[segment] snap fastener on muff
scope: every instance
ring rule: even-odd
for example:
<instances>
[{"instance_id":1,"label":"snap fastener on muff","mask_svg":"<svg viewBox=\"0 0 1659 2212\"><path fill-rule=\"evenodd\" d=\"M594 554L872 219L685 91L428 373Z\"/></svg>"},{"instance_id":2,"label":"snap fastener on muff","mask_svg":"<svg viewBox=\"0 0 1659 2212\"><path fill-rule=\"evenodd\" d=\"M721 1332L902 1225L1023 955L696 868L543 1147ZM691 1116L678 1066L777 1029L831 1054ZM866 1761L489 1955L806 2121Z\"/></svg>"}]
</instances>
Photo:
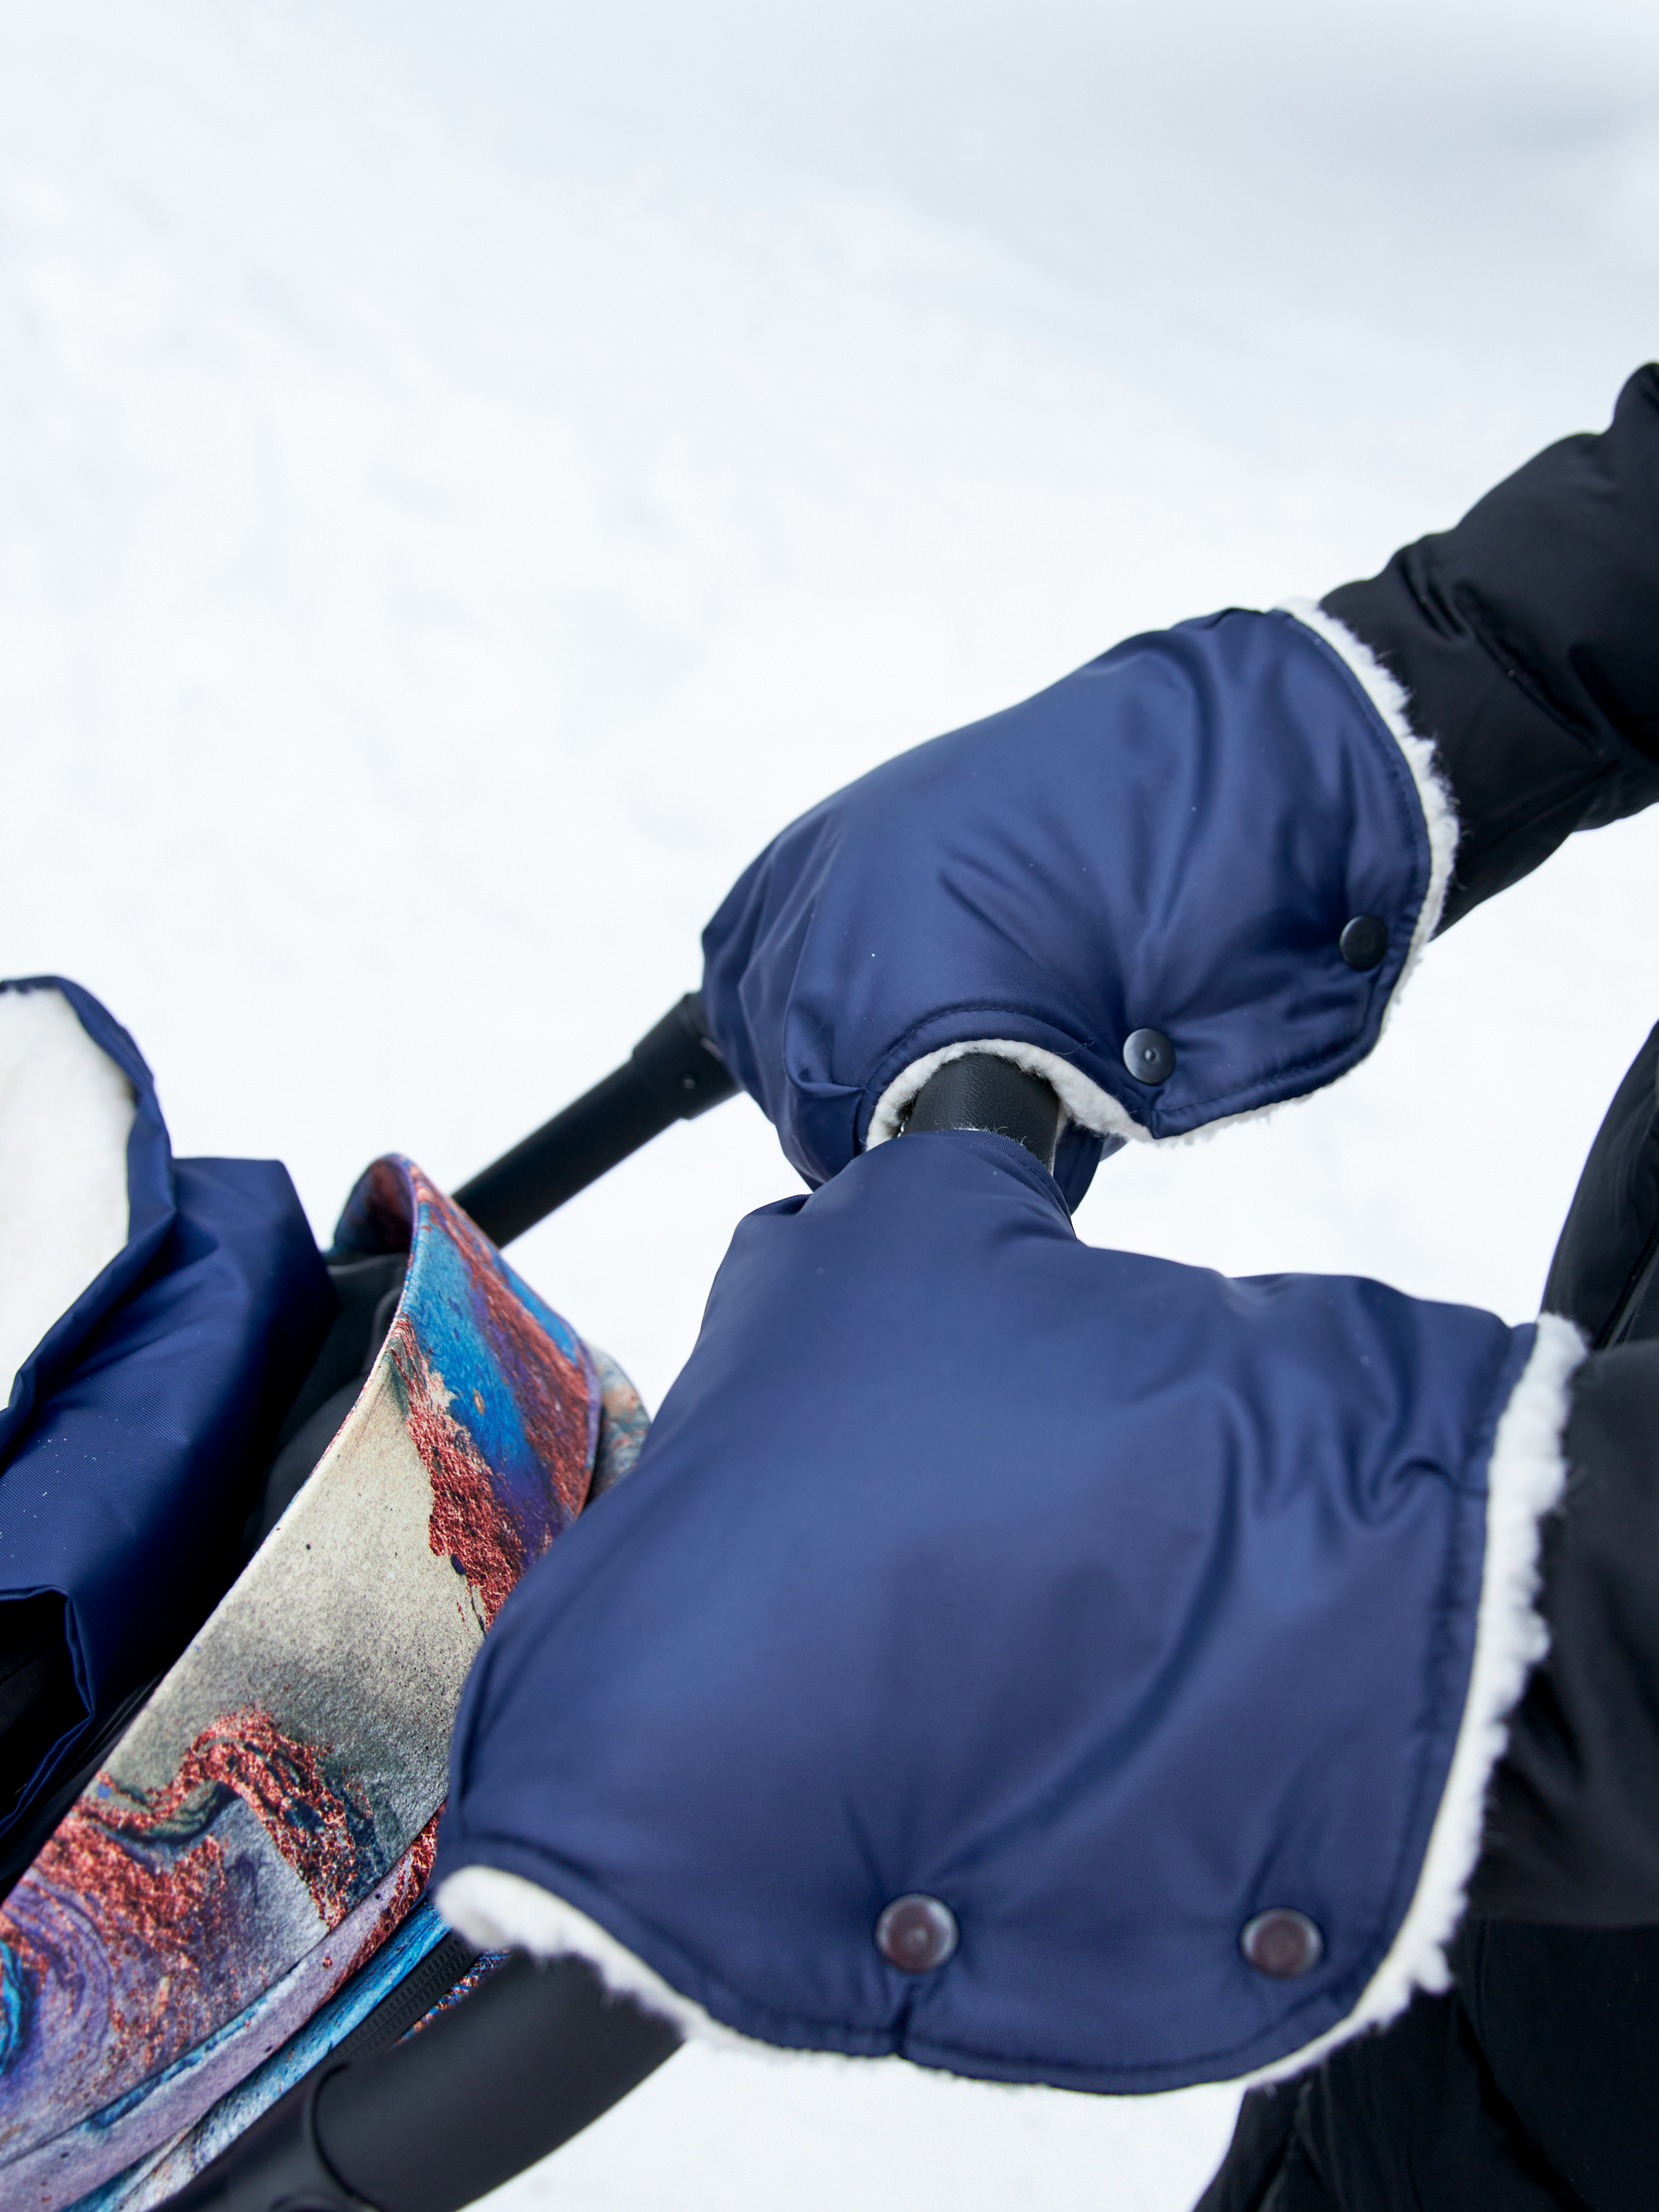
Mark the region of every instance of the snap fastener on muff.
<instances>
[{"instance_id":1,"label":"snap fastener on muff","mask_svg":"<svg viewBox=\"0 0 1659 2212\"><path fill-rule=\"evenodd\" d=\"M1141 1028L1132 1032L1124 1043L1122 1057L1128 1073L1139 1082L1152 1087L1164 1084L1174 1072L1176 1056L1170 1040L1163 1033L1152 1028Z\"/></svg>"},{"instance_id":2,"label":"snap fastener on muff","mask_svg":"<svg viewBox=\"0 0 1659 2212\"><path fill-rule=\"evenodd\" d=\"M1239 1936L1240 1948L1246 1960L1257 1971L1273 1978L1291 1978L1310 1972L1322 1959L1324 1947L1322 1931L1308 1916L1292 1908L1274 1908L1257 1915L1248 1922Z\"/></svg>"},{"instance_id":3,"label":"snap fastener on muff","mask_svg":"<svg viewBox=\"0 0 1659 2212\"><path fill-rule=\"evenodd\" d=\"M1356 971L1370 971L1380 964L1388 951L1389 927L1378 916L1361 915L1349 919L1339 937L1339 951L1345 962Z\"/></svg>"},{"instance_id":4,"label":"snap fastener on muff","mask_svg":"<svg viewBox=\"0 0 1659 2212\"><path fill-rule=\"evenodd\" d=\"M943 1965L955 1952L960 1937L957 1920L949 1907L933 1897L913 1893L892 1901L883 1911L875 1928L875 1945L891 1965L908 1973L927 1973Z\"/></svg>"}]
</instances>

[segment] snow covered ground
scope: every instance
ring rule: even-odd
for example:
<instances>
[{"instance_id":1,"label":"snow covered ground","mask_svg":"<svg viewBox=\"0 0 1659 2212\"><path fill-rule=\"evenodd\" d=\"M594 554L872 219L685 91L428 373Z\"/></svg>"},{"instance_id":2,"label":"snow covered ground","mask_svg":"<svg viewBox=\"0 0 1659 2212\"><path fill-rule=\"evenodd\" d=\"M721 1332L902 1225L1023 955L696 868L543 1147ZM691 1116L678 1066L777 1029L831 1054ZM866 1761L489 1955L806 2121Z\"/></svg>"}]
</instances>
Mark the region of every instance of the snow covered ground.
<instances>
[{"instance_id":1,"label":"snow covered ground","mask_svg":"<svg viewBox=\"0 0 1659 2212\"><path fill-rule=\"evenodd\" d=\"M1276 0L1146 9L1119 0L5 0L0 6L0 737L6 771L0 963L77 976L131 1025L156 1068L179 1149L280 1154L323 1231L362 1164L392 1146L458 1180L609 1066L697 973L696 931L734 872L789 813L898 746L1012 701L1136 627L1364 574L1553 435L1602 423L1624 374L1659 349L1659 15L1635 0ZM1325 1099L1188 1152L1110 1163L1079 1218L1085 1234L1231 1268L1341 1267L1528 1315L1588 1137L1659 1003L1653 822L1586 841L1436 948L1374 1062ZM1191 2202L1231 2124L1224 2090L1127 2105L934 2081L896 2066L774 2065L692 2052L500 2204L593 2212L1175 2209ZM736 1215L790 1186L761 1118L743 1102L671 1135L523 1243L524 1271L661 1396Z\"/></svg>"}]
</instances>

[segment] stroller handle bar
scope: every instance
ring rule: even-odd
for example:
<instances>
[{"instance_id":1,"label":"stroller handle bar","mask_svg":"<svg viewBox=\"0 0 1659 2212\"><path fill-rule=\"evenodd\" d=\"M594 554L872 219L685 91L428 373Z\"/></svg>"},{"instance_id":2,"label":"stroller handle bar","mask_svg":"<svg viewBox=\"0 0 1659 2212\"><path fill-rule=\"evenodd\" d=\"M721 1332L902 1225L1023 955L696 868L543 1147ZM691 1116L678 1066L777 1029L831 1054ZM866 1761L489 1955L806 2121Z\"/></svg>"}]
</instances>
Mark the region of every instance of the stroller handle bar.
<instances>
[{"instance_id":1,"label":"stroller handle bar","mask_svg":"<svg viewBox=\"0 0 1659 2212\"><path fill-rule=\"evenodd\" d=\"M694 1119L734 1094L738 1088L708 1033L701 994L687 993L634 1048L628 1060L526 1139L455 1190L453 1199L499 1247L513 1241L678 1120ZM912 1104L905 1129L985 1129L1013 1137L1052 1170L1061 1117L1059 1100L1048 1085L996 1056L973 1052L937 1071Z\"/></svg>"},{"instance_id":2,"label":"stroller handle bar","mask_svg":"<svg viewBox=\"0 0 1659 2212\"><path fill-rule=\"evenodd\" d=\"M693 1119L733 1095L738 1088L708 1032L701 994L689 992L634 1048L628 1060L508 1152L453 1191L453 1200L498 1247L510 1243L679 1119Z\"/></svg>"}]
</instances>

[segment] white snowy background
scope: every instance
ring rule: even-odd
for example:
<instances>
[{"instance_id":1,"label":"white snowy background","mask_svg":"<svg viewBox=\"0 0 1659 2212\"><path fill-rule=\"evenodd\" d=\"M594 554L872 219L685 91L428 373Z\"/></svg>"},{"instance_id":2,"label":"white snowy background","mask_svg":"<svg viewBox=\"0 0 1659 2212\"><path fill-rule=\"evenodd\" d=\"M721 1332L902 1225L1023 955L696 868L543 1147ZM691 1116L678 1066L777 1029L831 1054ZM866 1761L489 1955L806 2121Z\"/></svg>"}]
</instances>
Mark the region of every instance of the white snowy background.
<instances>
[{"instance_id":1,"label":"white snowy background","mask_svg":"<svg viewBox=\"0 0 1659 2212\"><path fill-rule=\"evenodd\" d=\"M735 872L793 811L896 748L1009 702L1139 627L1366 574L1553 436L1603 424L1624 374L1659 349L1659 15L1647 0L0 0L0 972L64 971L103 996L153 1060L178 1150L281 1155L323 1232L362 1164L390 1146L458 1181L605 1070L698 973L697 929ZM1528 1316L1589 1136L1659 1005L1655 823L1588 838L1434 949L1375 1061L1325 1099L1194 1152L1109 1163L1079 1218L1085 1234L1231 1269L1346 1268ZM1180 2212L1219 2154L1235 2100L1214 2089L1133 2104L973 2087L890 2066L771 2065L693 2051L496 2204L574 2212ZM736 1216L792 1184L759 1115L743 1101L671 1134L523 1242L524 1271L661 1397Z\"/></svg>"}]
</instances>

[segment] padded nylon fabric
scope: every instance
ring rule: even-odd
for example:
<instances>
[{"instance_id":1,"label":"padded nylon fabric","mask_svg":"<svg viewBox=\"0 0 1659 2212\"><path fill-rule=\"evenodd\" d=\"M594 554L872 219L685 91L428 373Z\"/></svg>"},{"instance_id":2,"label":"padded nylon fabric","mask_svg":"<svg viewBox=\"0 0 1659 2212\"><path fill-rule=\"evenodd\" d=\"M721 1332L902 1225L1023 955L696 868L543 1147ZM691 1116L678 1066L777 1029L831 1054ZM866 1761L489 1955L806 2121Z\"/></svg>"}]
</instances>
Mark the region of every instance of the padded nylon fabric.
<instances>
[{"instance_id":1,"label":"padded nylon fabric","mask_svg":"<svg viewBox=\"0 0 1659 2212\"><path fill-rule=\"evenodd\" d=\"M703 1006L726 1064L775 1125L790 1162L816 1187L854 1156L886 1085L926 1053L964 1040L1005 1039L1041 1047L1074 1064L1153 1137L1167 1137L1318 1088L1372 1048L1430 887L1428 832L1408 764L1355 678L1324 641L1290 616L1234 611L1130 640L1023 704L897 757L824 802L786 830L743 876L704 932ZM1142 1026L1162 1030L1176 1047L1176 1071L1159 1089L1135 1082L1121 1059L1126 1037ZM1358 974L1340 957L1341 928L1358 914L1385 921L1389 948L1378 968ZM1073 1140L1056 1168L1069 1204L1082 1197L1101 1147Z\"/></svg>"},{"instance_id":2,"label":"padded nylon fabric","mask_svg":"<svg viewBox=\"0 0 1659 2212\"><path fill-rule=\"evenodd\" d=\"M130 1240L24 1362L0 1426L0 1601L60 1591L78 1692L92 1721L111 1711L174 1656L235 1571L237 1539L270 1436L327 1330L337 1301L289 1176L280 1163L231 1159L173 1160L149 1071L130 1036L88 994L59 978L36 978L24 988L61 989L88 1032L133 1083L137 1109L129 1146ZM84 1724L56 1744L11 1814L25 1810L86 1731Z\"/></svg>"},{"instance_id":3,"label":"padded nylon fabric","mask_svg":"<svg viewBox=\"0 0 1659 2212\"><path fill-rule=\"evenodd\" d=\"M1483 1560L1486 1471L1495 1425L1532 1344L1533 1331L1352 1279L1291 1276L1243 1280L1079 1243L1054 1180L1020 1146L988 1132L914 1133L863 1155L820 1190L748 1217L716 1279L696 1349L664 1403L635 1472L531 1570L480 1651L459 1717L436 1878L477 1863L525 1877L576 1905L720 2023L775 2044L907 2057L977 2076L1143 2092L1235 2075L1293 2052L1347 2017L1393 1941L1413 1893L1465 1702ZM942 1899L962 1930L956 1955L924 1977L889 1966L872 1938L883 1907L912 1891ZM1295 1980L1266 1979L1240 1954L1240 1930L1256 1912L1289 1905L1324 1933L1323 1962Z\"/></svg>"}]
</instances>

